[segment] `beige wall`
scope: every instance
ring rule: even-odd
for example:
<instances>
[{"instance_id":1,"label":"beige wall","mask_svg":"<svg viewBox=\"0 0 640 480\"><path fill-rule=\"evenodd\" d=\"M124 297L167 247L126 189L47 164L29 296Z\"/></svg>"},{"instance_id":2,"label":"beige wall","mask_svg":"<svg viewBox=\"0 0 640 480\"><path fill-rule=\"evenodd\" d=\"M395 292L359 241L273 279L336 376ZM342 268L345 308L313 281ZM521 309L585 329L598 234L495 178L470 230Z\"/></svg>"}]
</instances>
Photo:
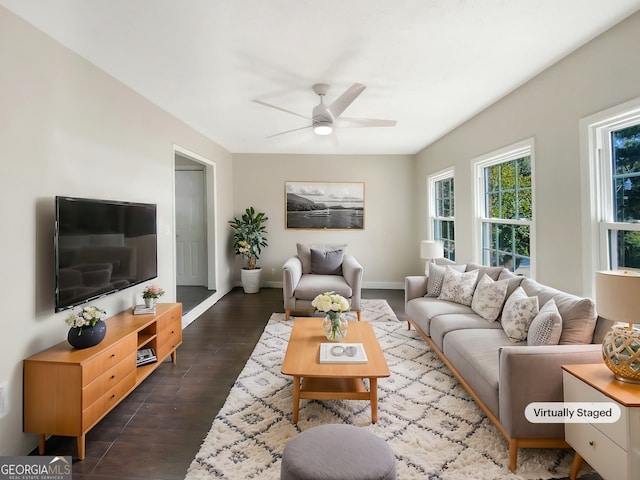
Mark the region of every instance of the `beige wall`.
<instances>
[{"instance_id":1,"label":"beige wall","mask_svg":"<svg viewBox=\"0 0 640 480\"><path fill-rule=\"evenodd\" d=\"M364 267L364 285L369 288L404 288L404 275L415 269L418 258L418 244L415 240L415 219L411 197L411 182L414 158L406 155L385 155L339 156L234 154L234 195L235 215L239 215L249 206L265 212L270 219L267 226L269 244L259 262L264 274L263 281L274 286L282 286L282 275L281 268L286 259L296 253L296 243L347 243L350 251ZM285 204L284 189L285 181L324 181L365 182L365 230L322 231L318 230L285 230ZM238 260L236 278L241 266Z\"/></svg>"},{"instance_id":2,"label":"beige wall","mask_svg":"<svg viewBox=\"0 0 640 480\"><path fill-rule=\"evenodd\" d=\"M581 163L579 137L579 122L581 118L640 96L640 66L633 58L640 42L640 14L635 14L544 72L486 110L425 149L418 156L416 173L413 184L417 196L415 218L420 221L420 234L425 231L426 176L451 165L455 165L456 227L456 241L457 259L479 259L479 252L472 251L472 230L476 228L472 207L472 159L530 137L535 139L535 182L537 233L537 280L574 293L590 293L589 285L583 285L583 248L592 248L581 235Z\"/></svg>"},{"instance_id":3,"label":"beige wall","mask_svg":"<svg viewBox=\"0 0 640 480\"><path fill-rule=\"evenodd\" d=\"M53 245L54 195L64 195L149 202L158 204L159 254L159 275L156 281L168 291L162 300L175 301L173 174L173 145L177 144L216 163L219 231L225 231L226 221L232 214L232 171L230 154L4 9L0 6L0 54L2 73L0 83L0 213L2 233L0 237L2 321L0 383L6 382L8 412L0 421L0 455L26 454L37 444L35 435L22 434L22 359L66 338L65 313L54 314L53 293ZM134 288L99 300L94 303L113 314L132 306ZM226 292L231 286L232 257L220 255L219 292ZM226 253L229 249L227 237L223 235L220 248Z\"/></svg>"}]
</instances>

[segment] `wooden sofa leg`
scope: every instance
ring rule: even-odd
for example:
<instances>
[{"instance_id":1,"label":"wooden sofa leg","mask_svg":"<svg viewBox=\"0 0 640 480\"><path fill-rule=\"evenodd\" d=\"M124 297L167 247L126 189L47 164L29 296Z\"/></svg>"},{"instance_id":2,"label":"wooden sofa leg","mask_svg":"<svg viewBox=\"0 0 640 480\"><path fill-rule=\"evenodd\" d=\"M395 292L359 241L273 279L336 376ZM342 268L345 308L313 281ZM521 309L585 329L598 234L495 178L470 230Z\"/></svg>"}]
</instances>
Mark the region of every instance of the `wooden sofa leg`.
<instances>
[{"instance_id":1,"label":"wooden sofa leg","mask_svg":"<svg viewBox=\"0 0 640 480\"><path fill-rule=\"evenodd\" d=\"M290 319L290 315L291 311L289 310L285 310L285 319L288 320Z\"/></svg>"},{"instance_id":2,"label":"wooden sofa leg","mask_svg":"<svg viewBox=\"0 0 640 480\"><path fill-rule=\"evenodd\" d=\"M357 310L357 320L360 321L361 319L361 311L359 310Z\"/></svg>"},{"instance_id":3,"label":"wooden sofa leg","mask_svg":"<svg viewBox=\"0 0 640 480\"><path fill-rule=\"evenodd\" d=\"M511 439L509 441L509 470L514 473L515 473L517 465L518 444L517 440Z\"/></svg>"}]
</instances>

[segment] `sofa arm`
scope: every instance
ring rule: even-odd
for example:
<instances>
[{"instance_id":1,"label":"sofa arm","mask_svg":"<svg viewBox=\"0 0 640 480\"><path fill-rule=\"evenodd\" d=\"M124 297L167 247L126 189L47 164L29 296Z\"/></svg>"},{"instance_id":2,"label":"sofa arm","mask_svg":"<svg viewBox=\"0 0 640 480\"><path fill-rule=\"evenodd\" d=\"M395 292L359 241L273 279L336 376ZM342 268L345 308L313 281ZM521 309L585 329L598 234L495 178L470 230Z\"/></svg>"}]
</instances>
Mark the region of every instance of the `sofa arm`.
<instances>
[{"instance_id":1,"label":"sofa arm","mask_svg":"<svg viewBox=\"0 0 640 480\"><path fill-rule=\"evenodd\" d=\"M589 364L602 362L602 347L598 344L579 345L521 346L507 346L499 348L499 409L500 421L509 435L513 438L560 437L564 436L564 424L532 424L525 417L525 407L532 402L563 402L563 378L561 366L571 364Z\"/></svg>"},{"instance_id":2,"label":"sofa arm","mask_svg":"<svg viewBox=\"0 0 640 480\"><path fill-rule=\"evenodd\" d=\"M406 276L405 279L405 309L406 311L406 306L409 301L415 298L423 297L427 292L427 276Z\"/></svg>"},{"instance_id":3,"label":"sofa arm","mask_svg":"<svg viewBox=\"0 0 640 480\"><path fill-rule=\"evenodd\" d=\"M353 255L345 254L343 260L342 267L343 277L352 290L351 305L351 310L360 310L362 281L363 275L363 268Z\"/></svg>"},{"instance_id":4,"label":"sofa arm","mask_svg":"<svg viewBox=\"0 0 640 480\"><path fill-rule=\"evenodd\" d=\"M283 294L285 301L285 306L288 299L294 299L295 290L302 276L302 263L298 257L290 257L285 263L282 268L283 274Z\"/></svg>"}]
</instances>

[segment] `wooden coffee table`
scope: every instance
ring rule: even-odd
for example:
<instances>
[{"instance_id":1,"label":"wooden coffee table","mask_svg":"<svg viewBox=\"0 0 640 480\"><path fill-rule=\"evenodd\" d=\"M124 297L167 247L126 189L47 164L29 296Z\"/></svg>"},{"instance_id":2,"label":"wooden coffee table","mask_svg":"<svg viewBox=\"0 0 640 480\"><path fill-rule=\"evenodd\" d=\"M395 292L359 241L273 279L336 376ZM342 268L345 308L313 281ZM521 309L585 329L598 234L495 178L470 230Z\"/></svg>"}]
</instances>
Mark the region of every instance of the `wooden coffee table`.
<instances>
[{"instance_id":1,"label":"wooden coffee table","mask_svg":"<svg viewBox=\"0 0 640 480\"><path fill-rule=\"evenodd\" d=\"M299 405L300 399L332 400L336 399L359 400L369 400L371 404L372 424L377 421L378 400L377 395L377 378L390 377L390 371L380 345L370 324L365 321L350 321L345 343L362 343L368 359L368 363L356 364L328 364L319 362L319 354L320 344L328 342L322 328L322 319L315 317L296 317L281 370L282 374L293 376L293 422L298 423ZM363 378L369 378L369 390L365 385Z\"/></svg>"}]
</instances>

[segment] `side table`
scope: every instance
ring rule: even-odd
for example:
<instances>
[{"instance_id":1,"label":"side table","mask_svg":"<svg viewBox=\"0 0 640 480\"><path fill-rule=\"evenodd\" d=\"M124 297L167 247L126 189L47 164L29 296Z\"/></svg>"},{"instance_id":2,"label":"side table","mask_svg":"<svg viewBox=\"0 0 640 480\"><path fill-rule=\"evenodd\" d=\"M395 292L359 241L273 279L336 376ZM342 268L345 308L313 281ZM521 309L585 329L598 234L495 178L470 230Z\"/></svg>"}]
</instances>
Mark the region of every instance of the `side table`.
<instances>
[{"instance_id":1,"label":"side table","mask_svg":"<svg viewBox=\"0 0 640 480\"><path fill-rule=\"evenodd\" d=\"M620 419L614 423L565 423L565 439L576 452L570 476L570 480L575 480L580 469L583 459L606 480L637 479L640 471L640 385L622 382L615 379L612 372L603 364L563 365L564 402L616 402L621 410Z\"/></svg>"}]
</instances>

